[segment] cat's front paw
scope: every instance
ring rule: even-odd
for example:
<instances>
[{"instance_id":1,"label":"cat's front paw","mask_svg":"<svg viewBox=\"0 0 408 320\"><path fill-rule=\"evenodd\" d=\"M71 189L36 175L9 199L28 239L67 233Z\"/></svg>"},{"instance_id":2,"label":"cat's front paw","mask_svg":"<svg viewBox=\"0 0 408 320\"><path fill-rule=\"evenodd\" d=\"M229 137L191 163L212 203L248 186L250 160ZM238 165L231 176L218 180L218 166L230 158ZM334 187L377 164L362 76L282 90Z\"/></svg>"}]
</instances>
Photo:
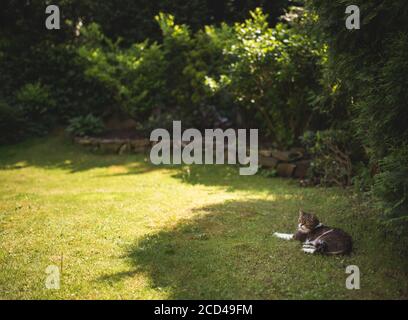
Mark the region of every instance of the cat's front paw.
<instances>
[{"instance_id":1,"label":"cat's front paw","mask_svg":"<svg viewBox=\"0 0 408 320\"><path fill-rule=\"evenodd\" d=\"M278 238L286 240L290 240L293 239L293 234L289 234L283 233L274 232L273 235Z\"/></svg>"},{"instance_id":2,"label":"cat's front paw","mask_svg":"<svg viewBox=\"0 0 408 320\"><path fill-rule=\"evenodd\" d=\"M315 253L317 249L312 245L308 244L304 244L302 248L302 251L306 253L313 254Z\"/></svg>"}]
</instances>

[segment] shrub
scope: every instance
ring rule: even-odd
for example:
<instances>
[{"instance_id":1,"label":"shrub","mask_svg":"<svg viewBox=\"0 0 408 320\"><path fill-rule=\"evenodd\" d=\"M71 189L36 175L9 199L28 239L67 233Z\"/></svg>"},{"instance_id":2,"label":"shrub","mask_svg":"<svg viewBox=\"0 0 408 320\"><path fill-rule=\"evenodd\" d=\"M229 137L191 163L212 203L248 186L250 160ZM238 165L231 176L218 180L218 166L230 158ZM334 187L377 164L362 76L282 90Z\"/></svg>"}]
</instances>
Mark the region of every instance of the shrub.
<instances>
[{"instance_id":1,"label":"shrub","mask_svg":"<svg viewBox=\"0 0 408 320\"><path fill-rule=\"evenodd\" d=\"M53 108L55 107L55 102L51 96L49 89L37 82L38 83L29 83L25 85L18 90L15 95L15 100L19 107L26 117L33 121L41 121L45 115L51 113Z\"/></svg>"},{"instance_id":2,"label":"shrub","mask_svg":"<svg viewBox=\"0 0 408 320\"><path fill-rule=\"evenodd\" d=\"M167 14L161 13L154 18L159 25L162 32L162 49L164 61L164 71L162 74L162 80L164 81L165 105L161 110L171 115L173 115L175 119L186 120L188 113L192 113L192 107L190 103L191 85L189 78L183 71L187 63L188 54L192 48L192 36L188 25L177 25L174 20L174 16Z\"/></svg>"},{"instance_id":3,"label":"shrub","mask_svg":"<svg viewBox=\"0 0 408 320\"><path fill-rule=\"evenodd\" d=\"M263 129L263 135L267 135L283 145L293 144L297 136L309 127L314 117L313 104L310 99L320 88L319 78L320 72L319 64L324 53L322 46L315 40L300 32L300 28L279 24L274 29L269 27L268 16L258 9L250 13L252 17L243 23L238 23L233 26L223 24L219 27L209 26L193 34L187 25L177 25L172 15L161 13L155 17L162 31L163 40L161 44L145 42L133 45L129 48L121 48L119 42L113 42L101 33L99 25L93 24L82 30L82 44L78 51L80 56L87 61L86 76L104 84L106 90L113 98L128 114L141 123L149 118L149 125L168 118L182 120L185 125L201 128L228 125L234 123L238 126L255 126Z\"/></svg>"},{"instance_id":4,"label":"shrub","mask_svg":"<svg viewBox=\"0 0 408 320\"><path fill-rule=\"evenodd\" d=\"M56 103L53 114L62 124L66 124L68 120L75 116L86 115L90 113L99 116L106 115L112 112L116 107L113 98L102 82L85 76L85 71L88 63L78 55L75 45L69 44L61 44L61 45L49 47L47 51L43 48L40 49L41 57L35 58L39 68L47 68L48 72L42 75L41 80L51 91Z\"/></svg>"},{"instance_id":5,"label":"shrub","mask_svg":"<svg viewBox=\"0 0 408 320\"><path fill-rule=\"evenodd\" d=\"M7 103L3 100L0 99L0 144L7 144L14 143L18 141L24 137L27 133L27 123L24 118L20 110L12 107Z\"/></svg>"},{"instance_id":6,"label":"shrub","mask_svg":"<svg viewBox=\"0 0 408 320\"><path fill-rule=\"evenodd\" d=\"M314 115L310 98L320 90L319 78L320 74L319 64L324 53L324 49L319 43L296 28L280 23L274 28L269 27L267 17L260 8L250 12L251 18L242 23L234 24L234 35L236 40L224 49L231 62L227 75L228 87L237 104L254 115L257 127L263 128L263 133L282 145L290 145L294 143L297 137L302 134L309 125Z\"/></svg>"},{"instance_id":7,"label":"shrub","mask_svg":"<svg viewBox=\"0 0 408 320\"><path fill-rule=\"evenodd\" d=\"M96 79L90 79L84 76L86 61L77 55L75 44L69 43L55 44L49 41L44 41L23 49L14 48L13 42L4 42L4 50L0 56L0 94L9 99L29 83L34 85L40 83L42 88L46 89L50 98L54 101L54 106L46 113L53 116L55 121L65 123L69 119L75 116L91 113L99 115L109 112L111 107L114 106L113 100L101 82ZM0 48L2 43L0 40Z\"/></svg>"},{"instance_id":8,"label":"shrub","mask_svg":"<svg viewBox=\"0 0 408 320\"><path fill-rule=\"evenodd\" d=\"M263 0L240 1L239 5L232 5L227 2L219 2L198 0L190 1L153 1L141 0L137 1L127 0L120 1L108 0L102 4L95 0L80 1L76 0L63 0L61 4L64 8L61 12L61 20L62 26L60 32L49 32L40 21L44 20L44 1L27 1L23 3L10 0L2 1L0 37L0 95L9 98L27 82L39 81L49 88L57 104L54 112L59 121L65 122L74 116L89 114L102 115L108 114L118 106L116 93L106 89L106 83L99 80L107 80L103 77L84 77L84 72L89 66L87 60L77 56L77 44L86 39L86 28L81 28L82 23L87 27L94 23L99 23L104 34L116 44L118 48L124 49L136 42L140 43L148 39L160 41L162 37L159 26L153 17L162 11L168 12L177 17L180 23L188 24L191 30L196 31L208 24L218 25L223 21L241 21L249 10L260 5L271 13L270 21L274 22L281 13L288 0L267 1ZM128 107L133 110L139 108L134 104L145 104L145 97L151 98L150 89L156 83L160 86L157 69L153 64L150 68L151 73L147 73L136 82L143 84L145 80L152 80L132 97ZM151 49L152 58L148 64L159 61L157 56L158 50ZM151 104L157 105L157 101L151 101L141 108L149 110ZM120 80L119 90L123 85L125 92L130 85ZM188 111L195 111L195 107L190 105ZM170 106L166 112L172 111L175 106ZM112 7L118 9L112 14ZM183 86L189 82L182 82ZM190 91L187 96L192 96ZM170 76L174 71L170 70Z\"/></svg>"},{"instance_id":9,"label":"shrub","mask_svg":"<svg viewBox=\"0 0 408 320\"><path fill-rule=\"evenodd\" d=\"M50 128L54 125L55 119L52 114L56 105L55 101L51 95L49 88L37 82L35 83L29 83L23 86L15 93L14 100L15 105L27 123L27 132L33 135L42 135L47 133Z\"/></svg>"},{"instance_id":10,"label":"shrub","mask_svg":"<svg viewBox=\"0 0 408 320\"><path fill-rule=\"evenodd\" d=\"M313 158L308 175L312 182L325 186L332 186L334 185L343 187L351 185L352 179L352 165L350 157L350 152L349 137L346 133L339 130L329 130L325 131L319 131L315 133L311 132L306 132L301 138L302 143Z\"/></svg>"},{"instance_id":11,"label":"shrub","mask_svg":"<svg viewBox=\"0 0 408 320\"><path fill-rule=\"evenodd\" d=\"M186 125L201 128L206 128L219 125L226 122L228 118L232 117L233 104L227 91L213 89L208 83L208 79L218 79L226 72L228 65L228 58L222 53L234 37L233 29L223 23L220 27L208 26L193 34L186 25L178 25L174 23L174 17L166 14L159 14L156 19L160 26L163 34L163 43L162 47L164 54L166 68L163 74L166 88L166 104L164 111L175 118L183 121Z\"/></svg>"},{"instance_id":12,"label":"shrub","mask_svg":"<svg viewBox=\"0 0 408 320\"><path fill-rule=\"evenodd\" d=\"M92 23L89 27L83 30L83 44L79 47L78 52L81 57L88 62L85 73L88 78L93 79L103 84L106 90L117 104L131 116L136 120L141 121L147 118L158 107L162 105L162 97L164 89L163 84L163 54L159 45L155 43L150 44L146 41L139 44L135 44L127 49L123 49L119 48L118 43L114 43L103 35L98 25Z\"/></svg>"},{"instance_id":13,"label":"shrub","mask_svg":"<svg viewBox=\"0 0 408 320\"><path fill-rule=\"evenodd\" d=\"M25 84L20 88L6 102L2 100L0 109L1 116L0 131L2 134L2 143L16 142L26 137L42 135L46 134L55 123L55 118L53 115L56 105L55 101L51 95L49 88L37 82Z\"/></svg>"},{"instance_id":14,"label":"shrub","mask_svg":"<svg viewBox=\"0 0 408 320\"><path fill-rule=\"evenodd\" d=\"M81 136L96 135L102 133L104 130L104 125L101 119L92 115L91 113L86 116L81 116L73 118L69 121L69 124L66 130L70 135L75 136Z\"/></svg>"},{"instance_id":15,"label":"shrub","mask_svg":"<svg viewBox=\"0 0 408 320\"><path fill-rule=\"evenodd\" d=\"M222 52L228 37L226 33L230 30L225 24L223 28L208 27L193 36L186 25L175 25L173 15L159 14L156 19L162 30L163 36L162 44L145 42L133 45L128 49L121 48L101 33L99 26L93 24L84 29L82 43L78 51L80 56L87 61L86 76L104 85L105 89L117 104L146 129L157 123L170 118L182 120L187 125L198 127L206 127L222 120L227 112L227 99L218 92L214 93L205 82L209 75L219 77L226 66ZM225 107L221 113L218 106ZM165 126L171 122L166 121L161 126Z\"/></svg>"},{"instance_id":16,"label":"shrub","mask_svg":"<svg viewBox=\"0 0 408 320\"><path fill-rule=\"evenodd\" d=\"M406 88L408 84L408 26L405 22L408 11L407 1L398 0L387 3L379 0L371 1L358 0L352 4L359 5L361 12L369 13L361 16L362 30L351 31L344 28L344 11L348 1L309 0L309 4L319 15L318 26L329 46L329 65L326 71L341 84L343 92L349 97L346 108L350 111L353 132L363 146L369 159L370 164L378 168L374 177L373 193L375 202L379 203L384 215L391 219L408 217L406 202L406 175L408 164L406 149L406 142L408 138L408 119L407 106L408 94Z\"/></svg>"},{"instance_id":17,"label":"shrub","mask_svg":"<svg viewBox=\"0 0 408 320\"><path fill-rule=\"evenodd\" d=\"M398 221L407 224L408 222L408 168L407 164L408 156L408 144L402 147L394 150L381 160L379 162L379 173L374 178L373 193L381 200L377 203L384 213L384 217L387 217L393 223ZM389 205L393 203L393 207Z\"/></svg>"}]
</instances>

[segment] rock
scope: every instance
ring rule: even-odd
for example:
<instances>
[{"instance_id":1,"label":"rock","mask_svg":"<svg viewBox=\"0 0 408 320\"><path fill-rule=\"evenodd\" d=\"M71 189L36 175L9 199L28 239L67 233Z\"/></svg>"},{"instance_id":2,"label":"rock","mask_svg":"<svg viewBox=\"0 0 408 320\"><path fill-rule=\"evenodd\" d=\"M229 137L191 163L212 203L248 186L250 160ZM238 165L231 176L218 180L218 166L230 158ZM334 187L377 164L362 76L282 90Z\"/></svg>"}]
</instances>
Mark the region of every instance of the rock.
<instances>
[{"instance_id":1,"label":"rock","mask_svg":"<svg viewBox=\"0 0 408 320\"><path fill-rule=\"evenodd\" d=\"M87 137L77 137L74 139L75 143L76 143L83 146L90 146L94 144L94 139Z\"/></svg>"},{"instance_id":2,"label":"rock","mask_svg":"<svg viewBox=\"0 0 408 320\"><path fill-rule=\"evenodd\" d=\"M262 149L259 151L259 155L263 157L271 157L272 153L272 151L267 149Z\"/></svg>"},{"instance_id":3,"label":"rock","mask_svg":"<svg viewBox=\"0 0 408 320\"><path fill-rule=\"evenodd\" d=\"M295 162L296 166L295 172L294 173L294 177L296 178L303 179L306 177L308 169L309 169L311 161L309 160L303 160Z\"/></svg>"},{"instance_id":4,"label":"rock","mask_svg":"<svg viewBox=\"0 0 408 320\"><path fill-rule=\"evenodd\" d=\"M304 154L298 151L287 151L273 150L271 151L272 157L284 162L289 162L298 160L302 158Z\"/></svg>"},{"instance_id":5,"label":"rock","mask_svg":"<svg viewBox=\"0 0 408 320\"><path fill-rule=\"evenodd\" d=\"M278 176L285 177L292 177L292 175L296 167L296 165L288 163L279 163L277 166L277 172Z\"/></svg>"},{"instance_id":6,"label":"rock","mask_svg":"<svg viewBox=\"0 0 408 320\"><path fill-rule=\"evenodd\" d=\"M139 152L145 152L151 146L150 140L146 139L133 139L133 140L117 138L115 139L93 138L85 137L78 137L74 139L75 143L85 146L92 146L94 151L98 150L103 153L116 154L123 154L130 151Z\"/></svg>"},{"instance_id":7,"label":"rock","mask_svg":"<svg viewBox=\"0 0 408 320\"><path fill-rule=\"evenodd\" d=\"M276 159L272 157L267 157L260 155L259 158L259 163L262 167L266 168L270 168L272 169L276 168L277 165L279 161Z\"/></svg>"},{"instance_id":8,"label":"rock","mask_svg":"<svg viewBox=\"0 0 408 320\"><path fill-rule=\"evenodd\" d=\"M299 151L292 151L289 153L289 157L290 161L294 161L301 160L303 157L304 155L305 154Z\"/></svg>"},{"instance_id":9,"label":"rock","mask_svg":"<svg viewBox=\"0 0 408 320\"><path fill-rule=\"evenodd\" d=\"M277 150L272 150L271 153L272 156L277 159L281 161L289 161L288 152L281 151Z\"/></svg>"},{"instance_id":10,"label":"rock","mask_svg":"<svg viewBox=\"0 0 408 320\"><path fill-rule=\"evenodd\" d=\"M289 152L294 153L300 153L304 155L306 152L307 151L303 148L301 147L294 147L290 149Z\"/></svg>"}]
</instances>

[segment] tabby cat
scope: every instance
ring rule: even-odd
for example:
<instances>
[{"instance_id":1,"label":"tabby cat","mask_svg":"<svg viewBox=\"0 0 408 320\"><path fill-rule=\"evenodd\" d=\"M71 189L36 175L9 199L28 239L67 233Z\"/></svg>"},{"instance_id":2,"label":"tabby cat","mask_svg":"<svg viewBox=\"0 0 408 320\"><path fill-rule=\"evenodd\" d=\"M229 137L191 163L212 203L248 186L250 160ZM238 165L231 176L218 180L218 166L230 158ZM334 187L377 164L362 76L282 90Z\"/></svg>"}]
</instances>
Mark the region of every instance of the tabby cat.
<instances>
[{"instance_id":1,"label":"tabby cat","mask_svg":"<svg viewBox=\"0 0 408 320\"><path fill-rule=\"evenodd\" d=\"M352 237L340 229L328 227L320 223L316 215L299 210L298 228L295 234L274 233L275 236L286 240L297 240L302 242L303 246L302 250L307 253L319 253L331 255L349 254L352 249Z\"/></svg>"}]
</instances>

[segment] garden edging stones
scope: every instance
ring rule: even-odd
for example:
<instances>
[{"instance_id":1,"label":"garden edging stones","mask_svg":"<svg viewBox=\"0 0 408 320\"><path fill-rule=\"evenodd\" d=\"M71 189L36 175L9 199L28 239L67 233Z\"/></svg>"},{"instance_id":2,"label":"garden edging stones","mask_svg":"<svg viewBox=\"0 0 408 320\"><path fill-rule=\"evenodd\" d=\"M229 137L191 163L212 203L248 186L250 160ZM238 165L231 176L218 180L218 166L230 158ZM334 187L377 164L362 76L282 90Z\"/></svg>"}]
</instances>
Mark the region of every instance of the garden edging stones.
<instances>
[{"instance_id":1,"label":"garden edging stones","mask_svg":"<svg viewBox=\"0 0 408 320\"><path fill-rule=\"evenodd\" d=\"M305 157L305 151L300 148L294 148L287 151L278 150L260 149L259 152L259 163L262 168L273 170L276 170L276 174L281 177L304 179L310 166L311 160L306 158ZM152 146L151 141L145 138L122 139L114 138L109 139L94 137L74 137L74 142L80 145L91 149L94 151L99 151L103 153L111 154L142 153L147 152Z\"/></svg>"},{"instance_id":2,"label":"garden edging stones","mask_svg":"<svg viewBox=\"0 0 408 320\"><path fill-rule=\"evenodd\" d=\"M82 146L87 147L91 147L93 151L99 151L103 153L114 154L137 153L141 153L146 151L150 148L151 144L148 139L108 139L93 137L74 137L74 142Z\"/></svg>"}]
</instances>

